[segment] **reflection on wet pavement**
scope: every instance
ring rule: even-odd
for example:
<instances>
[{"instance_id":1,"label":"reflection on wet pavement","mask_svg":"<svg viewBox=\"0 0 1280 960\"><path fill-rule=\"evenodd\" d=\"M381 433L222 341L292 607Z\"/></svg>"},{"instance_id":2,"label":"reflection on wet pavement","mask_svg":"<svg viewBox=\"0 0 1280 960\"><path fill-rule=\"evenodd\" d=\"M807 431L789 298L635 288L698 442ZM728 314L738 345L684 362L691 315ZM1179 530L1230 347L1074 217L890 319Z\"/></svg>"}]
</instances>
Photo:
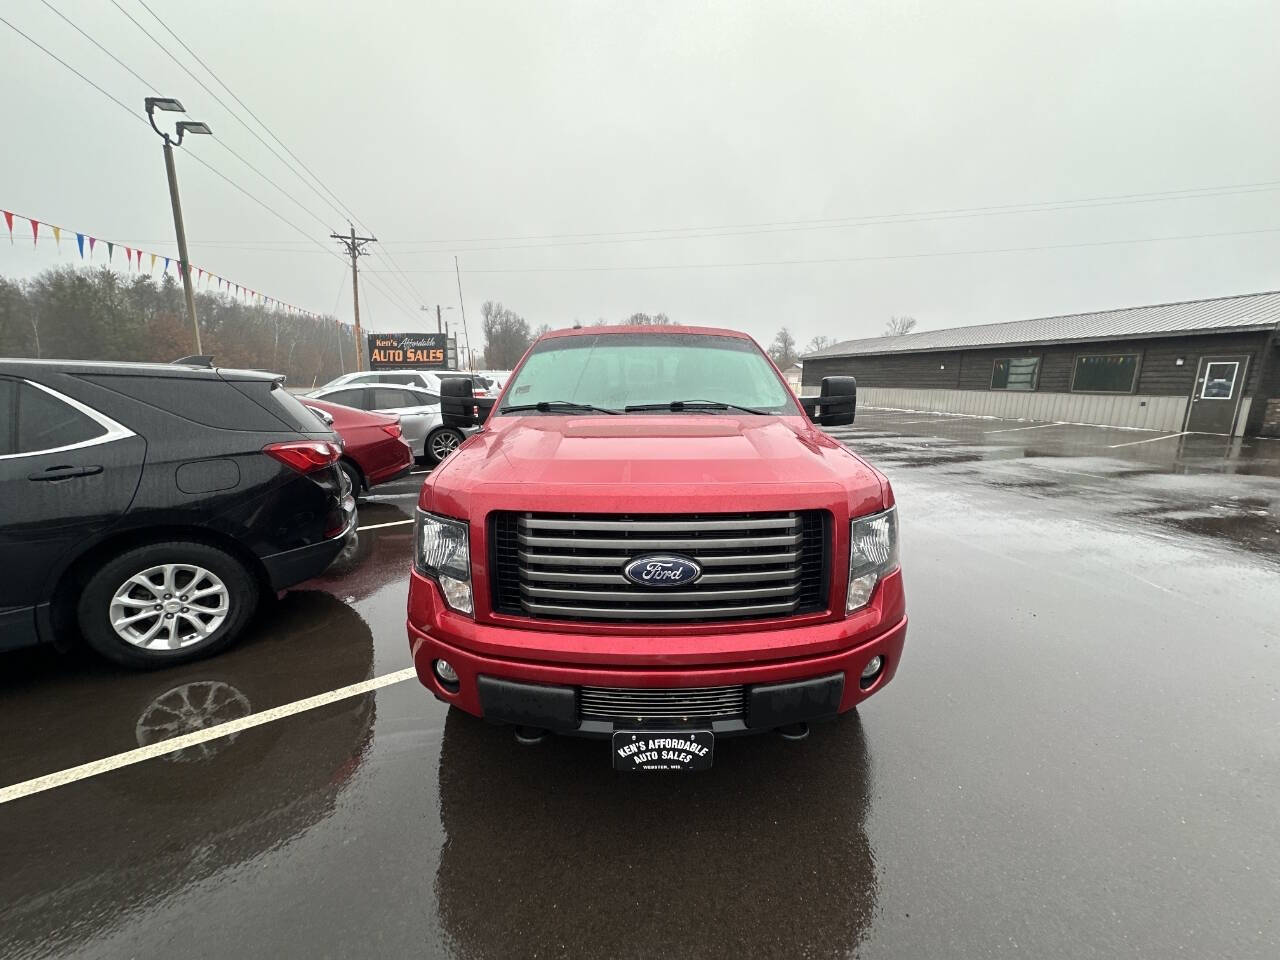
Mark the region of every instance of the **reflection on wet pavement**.
<instances>
[{"instance_id":1,"label":"reflection on wet pavement","mask_svg":"<svg viewBox=\"0 0 1280 960\"><path fill-rule=\"evenodd\" d=\"M886 430L886 425L909 415L863 410L858 424L830 432L891 474L902 469L940 469L952 480L1019 490L1044 499L1083 497L1109 521L1136 520L1159 530L1174 530L1214 539L1280 561L1280 441L1192 434L1163 440L1158 433L1066 424L1036 425L1034 429L1011 427L1007 421L940 416Z\"/></svg>"}]
</instances>

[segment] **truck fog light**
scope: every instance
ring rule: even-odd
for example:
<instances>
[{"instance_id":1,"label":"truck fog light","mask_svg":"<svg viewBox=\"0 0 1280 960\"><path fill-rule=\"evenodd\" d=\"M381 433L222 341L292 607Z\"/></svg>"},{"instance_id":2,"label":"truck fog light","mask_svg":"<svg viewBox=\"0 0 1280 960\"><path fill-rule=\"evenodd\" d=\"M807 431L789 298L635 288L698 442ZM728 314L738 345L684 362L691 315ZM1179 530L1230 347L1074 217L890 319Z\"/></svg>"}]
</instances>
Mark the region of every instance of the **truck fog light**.
<instances>
[{"instance_id":1,"label":"truck fog light","mask_svg":"<svg viewBox=\"0 0 1280 960\"><path fill-rule=\"evenodd\" d=\"M870 660L861 672L861 680L868 683L877 677L881 671L883 664L882 656L877 655Z\"/></svg>"},{"instance_id":2,"label":"truck fog light","mask_svg":"<svg viewBox=\"0 0 1280 960\"><path fill-rule=\"evenodd\" d=\"M459 683L458 675L452 666L448 661L441 659L434 660L434 671L439 680L447 686L457 687Z\"/></svg>"},{"instance_id":3,"label":"truck fog light","mask_svg":"<svg viewBox=\"0 0 1280 960\"><path fill-rule=\"evenodd\" d=\"M467 614L473 614L473 601L470 583L441 574L438 580L447 603L453 610Z\"/></svg>"}]
</instances>

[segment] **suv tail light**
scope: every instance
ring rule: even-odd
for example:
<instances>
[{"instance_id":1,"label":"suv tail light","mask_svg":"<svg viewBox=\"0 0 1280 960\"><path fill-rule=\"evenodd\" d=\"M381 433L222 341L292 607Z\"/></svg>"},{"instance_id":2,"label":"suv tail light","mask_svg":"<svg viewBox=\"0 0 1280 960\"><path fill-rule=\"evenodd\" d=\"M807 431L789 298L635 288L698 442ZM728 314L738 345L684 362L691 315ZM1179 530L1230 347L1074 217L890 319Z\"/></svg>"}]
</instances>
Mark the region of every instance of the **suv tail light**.
<instances>
[{"instance_id":1,"label":"suv tail light","mask_svg":"<svg viewBox=\"0 0 1280 960\"><path fill-rule=\"evenodd\" d=\"M397 421L391 424L383 425L381 429L392 437L395 438L400 438L402 435L402 429L398 418Z\"/></svg>"},{"instance_id":2,"label":"suv tail light","mask_svg":"<svg viewBox=\"0 0 1280 960\"><path fill-rule=\"evenodd\" d=\"M270 444L263 448L263 452L300 473L309 473L329 466L337 462L341 456L341 449L338 445L328 441L290 441Z\"/></svg>"}]
</instances>

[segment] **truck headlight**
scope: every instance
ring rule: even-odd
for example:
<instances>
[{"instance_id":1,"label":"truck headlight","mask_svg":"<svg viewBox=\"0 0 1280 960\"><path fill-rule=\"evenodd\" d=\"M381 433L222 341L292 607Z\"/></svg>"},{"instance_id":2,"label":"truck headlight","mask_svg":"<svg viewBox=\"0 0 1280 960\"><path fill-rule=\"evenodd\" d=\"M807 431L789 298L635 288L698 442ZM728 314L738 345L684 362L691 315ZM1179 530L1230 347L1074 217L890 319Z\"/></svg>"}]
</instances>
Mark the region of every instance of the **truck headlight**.
<instances>
[{"instance_id":1,"label":"truck headlight","mask_svg":"<svg viewBox=\"0 0 1280 960\"><path fill-rule=\"evenodd\" d=\"M859 610L868 604L880 579L898 567L899 561L896 507L880 513L855 519L851 523L851 539L846 614Z\"/></svg>"},{"instance_id":2,"label":"truck headlight","mask_svg":"<svg viewBox=\"0 0 1280 960\"><path fill-rule=\"evenodd\" d=\"M469 556L469 528L466 522L433 515L419 509L416 513L415 569L422 574L435 580L439 585L449 607L458 612L473 615L473 601L471 585L471 568Z\"/></svg>"}]
</instances>

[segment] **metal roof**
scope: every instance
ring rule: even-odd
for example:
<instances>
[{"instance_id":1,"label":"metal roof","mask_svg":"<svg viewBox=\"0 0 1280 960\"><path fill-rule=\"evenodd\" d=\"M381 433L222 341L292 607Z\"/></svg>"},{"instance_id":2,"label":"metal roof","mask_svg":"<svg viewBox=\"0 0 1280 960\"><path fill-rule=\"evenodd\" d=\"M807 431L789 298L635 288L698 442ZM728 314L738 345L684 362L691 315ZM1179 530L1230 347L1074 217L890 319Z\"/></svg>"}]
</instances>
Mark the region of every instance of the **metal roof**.
<instances>
[{"instance_id":1,"label":"metal roof","mask_svg":"<svg viewBox=\"0 0 1280 960\"><path fill-rule=\"evenodd\" d=\"M898 336L848 340L806 355L803 359L879 354L934 351L977 347L1157 337L1163 335L1263 330L1280 325L1280 292L1264 293L1155 305L925 331Z\"/></svg>"}]
</instances>

